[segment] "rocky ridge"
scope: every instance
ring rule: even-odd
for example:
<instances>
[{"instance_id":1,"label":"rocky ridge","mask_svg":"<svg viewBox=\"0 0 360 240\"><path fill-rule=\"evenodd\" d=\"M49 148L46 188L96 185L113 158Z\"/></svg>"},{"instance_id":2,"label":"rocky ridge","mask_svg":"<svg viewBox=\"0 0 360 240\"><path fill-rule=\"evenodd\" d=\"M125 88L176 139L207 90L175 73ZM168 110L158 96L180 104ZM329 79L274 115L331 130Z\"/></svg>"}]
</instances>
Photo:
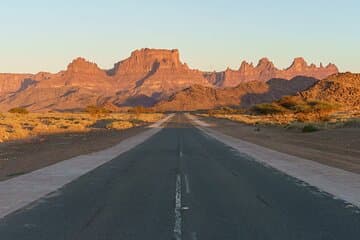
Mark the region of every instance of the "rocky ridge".
<instances>
[{"instance_id":1,"label":"rocky ridge","mask_svg":"<svg viewBox=\"0 0 360 240\"><path fill-rule=\"evenodd\" d=\"M32 111L46 111L50 110L61 111L78 110L90 105L112 105L118 107L140 105L151 106L160 101L164 101L175 93L196 85L215 91L223 91L218 88L234 87L240 84L256 81L264 83L273 78L289 79L300 75L320 79L338 71L336 66L331 64L326 67L312 65L308 66L302 58L295 59L294 63L287 70L279 70L267 59L261 59L256 67L243 61L239 70L235 71L229 69L223 72L207 73L189 68L187 64L181 62L179 50L149 49L142 49L132 52L130 57L115 64L112 69L106 70L100 68L94 63L90 62L83 58L78 58L72 61L65 70L54 74L43 72L35 74L0 74L0 111L5 111L14 107L25 107ZM302 89L306 84L299 83L298 89Z\"/></svg>"},{"instance_id":2,"label":"rocky ridge","mask_svg":"<svg viewBox=\"0 0 360 240\"><path fill-rule=\"evenodd\" d=\"M334 74L338 73L338 68L333 64L328 64L325 68L321 63L319 67L313 64L309 65L303 58L295 58L291 66L285 69L281 70L275 67L273 63L267 58L263 58L259 60L257 65L255 66L251 63L244 61L241 64L240 68L237 70L228 69L223 72L217 72L206 74L209 81L220 87L235 87L241 83L255 81L261 81L265 82L272 78L291 79L297 76L301 76L312 77L316 78L320 80Z\"/></svg>"}]
</instances>

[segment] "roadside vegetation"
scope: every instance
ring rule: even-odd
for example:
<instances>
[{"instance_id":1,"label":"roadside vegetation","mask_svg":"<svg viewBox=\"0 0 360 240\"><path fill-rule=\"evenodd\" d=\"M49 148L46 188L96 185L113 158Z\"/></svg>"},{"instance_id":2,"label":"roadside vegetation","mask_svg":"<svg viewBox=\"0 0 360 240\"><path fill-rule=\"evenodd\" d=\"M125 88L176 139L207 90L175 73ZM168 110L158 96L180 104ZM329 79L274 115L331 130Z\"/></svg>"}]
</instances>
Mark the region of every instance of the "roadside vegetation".
<instances>
[{"instance_id":1,"label":"roadside vegetation","mask_svg":"<svg viewBox=\"0 0 360 240\"><path fill-rule=\"evenodd\" d=\"M14 140L35 137L42 135L71 132L82 132L95 131L100 129L105 130L121 130L144 125L160 120L163 116L163 114L157 113L144 113L140 112L132 113L112 113L109 111L99 108L90 106L86 108L84 113L30 113L21 109L15 109L5 113L0 113L0 142L4 142Z\"/></svg>"},{"instance_id":2,"label":"roadside vegetation","mask_svg":"<svg viewBox=\"0 0 360 240\"><path fill-rule=\"evenodd\" d=\"M313 132L325 129L347 127L360 127L360 111L355 110L351 111L347 110L343 111L340 105L327 102L314 100L310 101L305 101L298 97L294 97L288 96L271 103L264 103L256 105L249 109L242 109L222 108L201 113L200 115L218 118L222 118L240 122L252 125L276 125L291 129L299 129L305 133Z\"/></svg>"}]
</instances>

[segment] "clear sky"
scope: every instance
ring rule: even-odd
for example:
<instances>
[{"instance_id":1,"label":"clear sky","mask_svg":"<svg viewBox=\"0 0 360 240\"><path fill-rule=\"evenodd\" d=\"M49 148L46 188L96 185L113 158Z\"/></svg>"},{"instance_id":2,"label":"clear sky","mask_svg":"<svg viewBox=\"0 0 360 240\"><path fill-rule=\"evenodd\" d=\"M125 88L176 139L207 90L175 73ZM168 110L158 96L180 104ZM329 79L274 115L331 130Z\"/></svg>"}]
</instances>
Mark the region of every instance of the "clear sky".
<instances>
[{"instance_id":1,"label":"clear sky","mask_svg":"<svg viewBox=\"0 0 360 240\"><path fill-rule=\"evenodd\" d=\"M205 70L223 70L227 67L238 68L242 60L248 60L257 63L258 59L265 56L269 58L278 66L282 68L289 66L294 57L302 56L307 60L316 64L332 62L337 64L341 71L360 72L360 0L304 0L300 1L284 0L245 0L150 0L21 0L1 0L0 5L0 72L36 72L42 70L56 72L64 68L75 57L82 56L96 63L103 68L110 68L116 62L129 56L132 50L140 48L178 48L184 61L194 68Z\"/></svg>"}]
</instances>

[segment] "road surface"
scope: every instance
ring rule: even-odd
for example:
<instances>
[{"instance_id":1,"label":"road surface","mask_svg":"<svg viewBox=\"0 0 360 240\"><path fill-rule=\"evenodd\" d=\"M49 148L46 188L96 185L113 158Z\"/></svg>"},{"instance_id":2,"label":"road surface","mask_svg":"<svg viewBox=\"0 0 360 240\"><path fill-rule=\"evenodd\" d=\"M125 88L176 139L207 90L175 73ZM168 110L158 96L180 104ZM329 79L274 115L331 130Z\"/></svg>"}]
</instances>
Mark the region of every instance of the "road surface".
<instances>
[{"instance_id":1,"label":"road surface","mask_svg":"<svg viewBox=\"0 0 360 240\"><path fill-rule=\"evenodd\" d=\"M192 240L261 239L307 239L360 239L360 216L359 209L350 206L346 203L302 184L295 179L250 159L220 142L205 135L199 130L191 125L183 115L177 114L164 129L145 142L65 186L61 189L0 220L0 240L113 240L176 239Z\"/></svg>"}]
</instances>

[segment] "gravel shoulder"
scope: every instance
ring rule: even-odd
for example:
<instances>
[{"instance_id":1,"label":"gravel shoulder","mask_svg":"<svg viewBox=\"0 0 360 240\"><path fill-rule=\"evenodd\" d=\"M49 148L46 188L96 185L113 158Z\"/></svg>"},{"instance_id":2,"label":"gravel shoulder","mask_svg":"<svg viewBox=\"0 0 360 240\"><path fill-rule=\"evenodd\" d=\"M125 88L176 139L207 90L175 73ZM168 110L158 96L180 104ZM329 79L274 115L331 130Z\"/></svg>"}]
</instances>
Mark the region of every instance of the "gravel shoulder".
<instances>
[{"instance_id":1,"label":"gravel shoulder","mask_svg":"<svg viewBox=\"0 0 360 240\"><path fill-rule=\"evenodd\" d=\"M331 166L356 173L360 173L360 128L344 128L325 130L309 133L303 133L295 129L287 129L275 126L252 126L241 123L223 119L209 118L202 117L201 120L209 124L211 128L224 134L244 140L265 147L284 153L314 161Z\"/></svg>"}]
</instances>

